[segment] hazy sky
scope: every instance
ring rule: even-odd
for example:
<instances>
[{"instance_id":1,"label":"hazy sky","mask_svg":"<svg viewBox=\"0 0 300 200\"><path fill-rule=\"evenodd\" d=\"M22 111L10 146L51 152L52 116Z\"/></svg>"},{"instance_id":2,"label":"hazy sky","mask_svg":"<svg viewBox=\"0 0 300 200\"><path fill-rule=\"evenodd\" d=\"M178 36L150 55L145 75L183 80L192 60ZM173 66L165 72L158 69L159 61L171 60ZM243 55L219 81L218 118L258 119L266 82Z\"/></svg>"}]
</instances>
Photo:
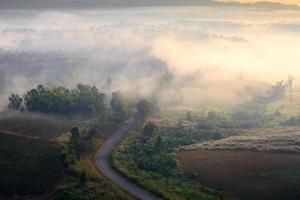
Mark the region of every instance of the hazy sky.
<instances>
[{"instance_id":1,"label":"hazy sky","mask_svg":"<svg viewBox=\"0 0 300 200\"><path fill-rule=\"evenodd\" d=\"M60 10L0 10L0 93L4 96L13 92L22 93L27 89L41 83L59 84L60 83L73 85L79 82L93 84L101 87L109 77L113 77L114 81L113 90L139 91L141 95L153 92L160 80L161 72L167 69L177 76L186 77L187 80L196 80L202 82L198 86L203 86L210 81L225 85L239 77L243 77L248 80L253 80L271 83L281 80L285 80L290 73L300 78L300 11L296 10L250 9L244 7L192 6L177 6L173 7L156 7L88 9L75 10L71 9ZM131 84L133 79L137 84Z\"/></svg>"},{"instance_id":2,"label":"hazy sky","mask_svg":"<svg viewBox=\"0 0 300 200\"><path fill-rule=\"evenodd\" d=\"M253 2L264 2L262 1L269 2L276 2L286 4L295 4L300 5L300 0L220 0L226 2L230 2L235 1L244 3Z\"/></svg>"},{"instance_id":3,"label":"hazy sky","mask_svg":"<svg viewBox=\"0 0 300 200\"><path fill-rule=\"evenodd\" d=\"M25 0L0 0L0 9L66 9L70 8L83 9L87 8L92 9L98 8L117 7L155 6L189 6L193 5L202 6L229 6L226 4L221 3L223 2L237 2L241 3L258 2L272 2L284 4L298 4L299 6L300 0L150 0L108 0L70 0ZM236 4L232 4L233 6L258 7L277 9L298 9L300 8L287 7L283 5L273 5L264 3L259 5L247 5L249 4L242 5Z\"/></svg>"}]
</instances>

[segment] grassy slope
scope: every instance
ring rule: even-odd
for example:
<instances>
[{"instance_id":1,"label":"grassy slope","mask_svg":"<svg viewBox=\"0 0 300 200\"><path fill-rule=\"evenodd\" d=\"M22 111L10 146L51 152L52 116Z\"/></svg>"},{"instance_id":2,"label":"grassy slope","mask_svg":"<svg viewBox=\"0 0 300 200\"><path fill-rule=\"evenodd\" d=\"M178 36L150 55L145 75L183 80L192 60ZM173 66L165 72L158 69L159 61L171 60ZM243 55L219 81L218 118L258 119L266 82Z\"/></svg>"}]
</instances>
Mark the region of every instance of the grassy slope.
<instances>
[{"instance_id":1,"label":"grassy slope","mask_svg":"<svg viewBox=\"0 0 300 200\"><path fill-rule=\"evenodd\" d=\"M300 153L300 127L273 127L271 128L257 128L246 131L243 135L233 136L226 138L214 141L201 142L192 144L187 146L183 146L182 149L191 150L199 149L204 150L245 150L258 151L277 152L281 152Z\"/></svg>"},{"instance_id":2,"label":"grassy slope","mask_svg":"<svg viewBox=\"0 0 300 200\"><path fill-rule=\"evenodd\" d=\"M59 154L58 151L58 145L54 143L35 139L24 138L12 135L0 134L0 171L1 169L0 177L0 192L8 195L13 194L27 195L30 194L45 194L61 176L61 171L58 159Z\"/></svg>"},{"instance_id":3,"label":"grassy slope","mask_svg":"<svg viewBox=\"0 0 300 200\"><path fill-rule=\"evenodd\" d=\"M300 171L299 167L300 163L300 156L297 154L290 154L259 152L235 151L183 151L176 154L179 160L185 173L199 182L213 188L221 190L224 196L237 196L245 200L279 200L283 199L288 200L300 199Z\"/></svg>"},{"instance_id":4,"label":"grassy slope","mask_svg":"<svg viewBox=\"0 0 300 200\"><path fill-rule=\"evenodd\" d=\"M61 136L65 132L69 131L70 127L77 125L82 124L83 119L77 118L73 118L69 119L65 117L27 113L18 113L11 112L7 113L0 113L0 129L11 134L0 133L0 170L6 170L7 173L0 173L0 186L5 185L0 192L0 199L8 199L6 195L1 195L1 192L7 192L11 190L15 194L13 190L22 190L22 188L30 193L30 187L34 190L39 190L40 187L46 187L42 185L48 183L45 180L43 184L36 183L28 174L32 173L37 179L43 176L36 176L35 172L38 174L42 172L46 174L49 168L56 166L51 159L44 162L41 166L36 159L44 156L44 154L50 154L52 149L48 146L53 146L57 149L59 145L49 141ZM94 163L94 153L83 155L77 164L76 169L79 173L85 169L91 181L91 184L98 188L108 196L114 199L134 199L133 197L106 179L97 169ZM110 124L94 122L101 125L96 127L100 134L97 140L97 146L99 147L104 139L116 128ZM49 192L54 193L57 188L72 185L78 182L77 178L67 175L63 176L59 173L59 178L63 180ZM29 196L20 196L20 199L28 199L32 200L44 198L40 195ZM22 172L27 173L24 176L24 187L19 179ZM49 187L46 191L38 192L39 195L49 191ZM51 177L45 176L44 178L51 182ZM90 123L85 123L84 127L88 128ZM8 173L15 170L16 174ZM10 184L8 179L13 180ZM10 197L14 200L19 198ZM43 139L44 140L36 139L35 137ZM49 199L53 196L50 194ZM28 158L32 155L32 159ZM12 189L7 188L12 186ZM17 180L18 184L15 183Z\"/></svg>"},{"instance_id":5,"label":"grassy slope","mask_svg":"<svg viewBox=\"0 0 300 200\"><path fill-rule=\"evenodd\" d=\"M79 123L79 119L71 119L67 117L59 116L27 113L0 113L0 130L4 132L10 132L15 134L27 136L32 137L36 137L48 140L49 139L54 139L60 136L65 132L69 131L70 127Z\"/></svg>"}]
</instances>

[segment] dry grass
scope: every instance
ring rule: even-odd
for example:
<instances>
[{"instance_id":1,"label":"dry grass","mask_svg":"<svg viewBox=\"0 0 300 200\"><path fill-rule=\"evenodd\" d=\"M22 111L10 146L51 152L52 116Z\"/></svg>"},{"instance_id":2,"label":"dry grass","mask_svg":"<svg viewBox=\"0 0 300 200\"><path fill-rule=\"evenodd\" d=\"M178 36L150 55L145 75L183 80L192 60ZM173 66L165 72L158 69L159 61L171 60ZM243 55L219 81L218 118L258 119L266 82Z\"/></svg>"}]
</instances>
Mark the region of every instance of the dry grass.
<instances>
[{"instance_id":1,"label":"dry grass","mask_svg":"<svg viewBox=\"0 0 300 200\"><path fill-rule=\"evenodd\" d=\"M251 130L245 134L241 136L234 136L219 140L193 144L188 146L182 147L180 148L187 150L197 149L206 150L253 150L260 151L283 152L287 152L300 153L300 129L297 127L284 128L282 127L277 127L273 128L263 129L265 128Z\"/></svg>"}]
</instances>

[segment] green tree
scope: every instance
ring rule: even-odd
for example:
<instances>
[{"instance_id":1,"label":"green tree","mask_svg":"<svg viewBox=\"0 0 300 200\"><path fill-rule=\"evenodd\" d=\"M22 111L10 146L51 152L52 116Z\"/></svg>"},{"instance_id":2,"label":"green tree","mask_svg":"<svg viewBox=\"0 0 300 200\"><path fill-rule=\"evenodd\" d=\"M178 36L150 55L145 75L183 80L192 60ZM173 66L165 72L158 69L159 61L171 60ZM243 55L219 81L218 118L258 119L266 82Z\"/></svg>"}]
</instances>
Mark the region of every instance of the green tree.
<instances>
[{"instance_id":1,"label":"green tree","mask_svg":"<svg viewBox=\"0 0 300 200\"><path fill-rule=\"evenodd\" d=\"M16 110L20 109L20 108L22 104L23 100L20 96L16 94L12 94L9 98L9 102L8 107L10 109L16 109Z\"/></svg>"},{"instance_id":2,"label":"green tree","mask_svg":"<svg viewBox=\"0 0 300 200\"><path fill-rule=\"evenodd\" d=\"M154 132L157 127L153 122L148 122L146 126L144 128L143 132L144 136L149 137L151 137L154 133Z\"/></svg>"},{"instance_id":3,"label":"green tree","mask_svg":"<svg viewBox=\"0 0 300 200\"><path fill-rule=\"evenodd\" d=\"M191 111L188 111L186 114L186 120L191 121L192 119L192 115Z\"/></svg>"},{"instance_id":4,"label":"green tree","mask_svg":"<svg viewBox=\"0 0 300 200\"><path fill-rule=\"evenodd\" d=\"M78 140L80 138L80 134L79 129L78 127L72 127L70 131L70 132L72 136L71 135L71 140Z\"/></svg>"},{"instance_id":5,"label":"green tree","mask_svg":"<svg viewBox=\"0 0 300 200\"><path fill-rule=\"evenodd\" d=\"M136 107L137 109L137 117L138 121L140 124L144 124L144 123L147 119L152 113L153 111L153 107L151 103L145 100L140 100L142 101L139 101Z\"/></svg>"},{"instance_id":6,"label":"green tree","mask_svg":"<svg viewBox=\"0 0 300 200\"><path fill-rule=\"evenodd\" d=\"M80 155L81 147L80 143L81 141L79 129L78 127L72 127L70 133L71 131L71 135L70 142L71 148L72 148L76 155L77 160L80 160Z\"/></svg>"},{"instance_id":7,"label":"green tree","mask_svg":"<svg viewBox=\"0 0 300 200\"><path fill-rule=\"evenodd\" d=\"M96 87L88 86L89 85L78 84L76 89L70 90L64 87L46 88L42 85L37 86L37 88L32 89L24 95L24 101L26 106L28 110L33 112L52 113L64 113L62 114L76 113L93 114L97 112L102 112L105 108L105 96L102 92L101 94Z\"/></svg>"},{"instance_id":8,"label":"green tree","mask_svg":"<svg viewBox=\"0 0 300 200\"><path fill-rule=\"evenodd\" d=\"M112 94L112 98L110 103L113 111L113 117L114 121L119 122L120 122L126 119L128 111L128 101L122 96L120 92L115 92Z\"/></svg>"},{"instance_id":9,"label":"green tree","mask_svg":"<svg viewBox=\"0 0 300 200\"><path fill-rule=\"evenodd\" d=\"M85 170L81 173L81 174L79 178L79 182L80 186L85 186L88 181L88 176Z\"/></svg>"},{"instance_id":10,"label":"green tree","mask_svg":"<svg viewBox=\"0 0 300 200\"><path fill-rule=\"evenodd\" d=\"M76 89L73 92L74 97L75 109L80 112L87 113L87 114L91 112L91 106L93 106L93 110L95 110L95 112L100 112L104 111L105 105L105 94L99 92L97 88L93 86L94 87L90 86L81 84L78 84Z\"/></svg>"}]
</instances>

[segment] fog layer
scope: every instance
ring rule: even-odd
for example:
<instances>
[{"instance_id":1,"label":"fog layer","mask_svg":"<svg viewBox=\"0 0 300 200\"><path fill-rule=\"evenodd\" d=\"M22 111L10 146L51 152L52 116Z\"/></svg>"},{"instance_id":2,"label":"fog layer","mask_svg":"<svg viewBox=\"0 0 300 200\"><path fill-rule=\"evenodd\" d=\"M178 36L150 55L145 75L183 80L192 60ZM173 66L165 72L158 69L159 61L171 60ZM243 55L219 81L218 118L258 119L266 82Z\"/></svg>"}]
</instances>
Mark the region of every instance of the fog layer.
<instances>
[{"instance_id":1,"label":"fog layer","mask_svg":"<svg viewBox=\"0 0 300 200\"><path fill-rule=\"evenodd\" d=\"M292 11L261 11L226 8L228 9L192 7L181 8L174 7L170 8L150 8L83 11L27 11L17 10L0 12L0 89L3 105L8 94L15 93L22 93L40 83L50 86L62 84L71 87L80 82L95 85L108 93L118 90L141 97L152 95L163 88L167 88L167 94L177 93L178 88L187 86L208 90L216 87L220 89L225 88L238 89L248 84L264 82L268 84L285 79L288 74L300 75L299 61L300 31L299 13Z\"/></svg>"}]
</instances>

